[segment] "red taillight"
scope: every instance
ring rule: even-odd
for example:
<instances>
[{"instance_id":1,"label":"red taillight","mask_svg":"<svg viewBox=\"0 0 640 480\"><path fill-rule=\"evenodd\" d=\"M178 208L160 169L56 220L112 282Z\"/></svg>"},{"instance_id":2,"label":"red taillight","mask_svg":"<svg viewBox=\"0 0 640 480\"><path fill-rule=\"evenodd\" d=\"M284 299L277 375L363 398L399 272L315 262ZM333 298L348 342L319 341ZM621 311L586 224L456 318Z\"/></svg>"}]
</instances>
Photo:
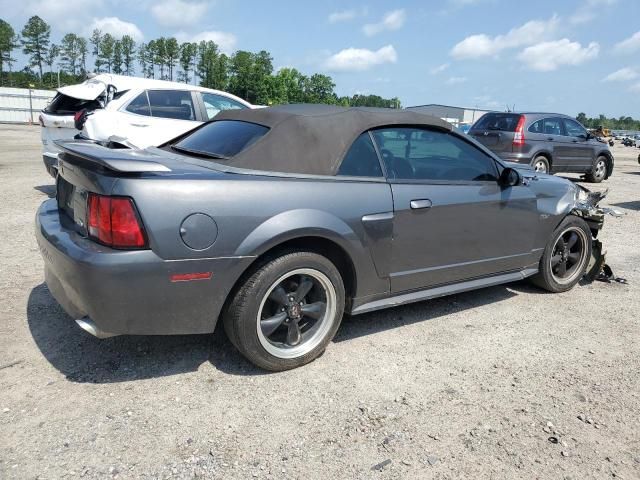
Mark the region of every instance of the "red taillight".
<instances>
[{"instance_id":1,"label":"red taillight","mask_svg":"<svg viewBox=\"0 0 640 480\"><path fill-rule=\"evenodd\" d=\"M110 247L127 249L134 248L143 248L147 246L145 235L137 216L133 202L130 198L122 197L112 197L90 193L88 198L87 209L87 225L89 236Z\"/></svg>"},{"instance_id":2,"label":"red taillight","mask_svg":"<svg viewBox=\"0 0 640 480\"><path fill-rule=\"evenodd\" d=\"M514 134L513 142L513 146L523 146L525 142L524 129L525 120L525 116L521 115L517 124Z\"/></svg>"}]
</instances>

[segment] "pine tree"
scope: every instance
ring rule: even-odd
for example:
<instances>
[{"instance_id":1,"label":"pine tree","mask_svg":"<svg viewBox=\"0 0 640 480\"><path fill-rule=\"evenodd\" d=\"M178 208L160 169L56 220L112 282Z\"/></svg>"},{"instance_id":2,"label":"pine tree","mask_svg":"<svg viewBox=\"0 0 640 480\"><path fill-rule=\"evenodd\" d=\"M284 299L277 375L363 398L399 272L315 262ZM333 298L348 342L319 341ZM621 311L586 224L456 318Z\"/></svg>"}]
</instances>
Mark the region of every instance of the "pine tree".
<instances>
[{"instance_id":1,"label":"pine tree","mask_svg":"<svg viewBox=\"0 0 640 480\"><path fill-rule=\"evenodd\" d=\"M32 67L38 67L39 76L42 81L43 70L42 66L49 51L50 37L50 26L38 16L32 16L25 25L21 33L22 38L21 40L23 53L29 57L29 65Z\"/></svg>"}]
</instances>

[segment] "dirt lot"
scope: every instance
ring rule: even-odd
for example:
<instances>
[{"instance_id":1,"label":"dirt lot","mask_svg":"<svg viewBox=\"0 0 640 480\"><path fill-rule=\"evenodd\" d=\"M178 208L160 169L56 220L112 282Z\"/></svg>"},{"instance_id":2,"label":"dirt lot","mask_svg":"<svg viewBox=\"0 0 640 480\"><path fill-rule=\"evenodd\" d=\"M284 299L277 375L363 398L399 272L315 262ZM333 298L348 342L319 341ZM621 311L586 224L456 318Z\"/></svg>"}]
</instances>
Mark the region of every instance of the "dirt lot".
<instances>
[{"instance_id":1,"label":"dirt lot","mask_svg":"<svg viewBox=\"0 0 640 480\"><path fill-rule=\"evenodd\" d=\"M602 236L614 273L629 280L629 285L596 283L559 295L546 294L522 282L346 319L334 342L319 360L299 370L269 375L252 367L228 344L221 330L213 336L93 338L77 327L52 298L43 282L42 263L33 234L33 217L39 203L53 193L53 184L41 163L38 128L0 125L0 254L0 478L309 478L640 478L640 167L635 160L640 150L616 146L616 174L601 186L612 188L606 202L627 214L621 218L608 217Z\"/></svg>"}]
</instances>

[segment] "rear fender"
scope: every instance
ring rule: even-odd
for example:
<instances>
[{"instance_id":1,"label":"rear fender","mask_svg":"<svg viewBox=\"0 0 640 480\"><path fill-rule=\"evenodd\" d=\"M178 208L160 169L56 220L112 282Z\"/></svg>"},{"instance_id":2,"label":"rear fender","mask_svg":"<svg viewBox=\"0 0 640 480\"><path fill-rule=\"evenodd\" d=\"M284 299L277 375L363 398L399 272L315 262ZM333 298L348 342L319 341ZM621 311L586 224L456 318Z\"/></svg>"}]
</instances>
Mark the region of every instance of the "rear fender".
<instances>
[{"instance_id":1,"label":"rear fender","mask_svg":"<svg viewBox=\"0 0 640 480\"><path fill-rule=\"evenodd\" d=\"M368 295L387 292L389 287L387 279L379 278L369 249L349 225L339 218L327 212L313 209L297 209L280 213L268 219L253 230L242 242L233 254L239 256L259 256L285 242L304 237L320 237L332 241L341 247L350 258L355 269L357 290L356 296Z\"/></svg>"}]
</instances>

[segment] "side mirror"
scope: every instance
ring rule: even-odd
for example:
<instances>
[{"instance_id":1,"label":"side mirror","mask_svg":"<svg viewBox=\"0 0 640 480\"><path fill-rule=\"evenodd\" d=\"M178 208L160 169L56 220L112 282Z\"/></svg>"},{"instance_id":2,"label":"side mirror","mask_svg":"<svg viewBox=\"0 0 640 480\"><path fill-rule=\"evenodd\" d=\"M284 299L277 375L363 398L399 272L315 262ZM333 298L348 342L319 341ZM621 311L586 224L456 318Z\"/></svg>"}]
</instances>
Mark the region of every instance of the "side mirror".
<instances>
[{"instance_id":1,"label":"side mirror","mask_svg":"<svg viewBox=\"0 0 640 480\"><path fill-rule=\"evenodd\" d=\"M500 176L499 181L500 185L504 187L511 187L519 185L521 183L521 179L520 175L517 170L513 169L514 168L506 167L502 172Z\"/></svg>"}]
</instances>

